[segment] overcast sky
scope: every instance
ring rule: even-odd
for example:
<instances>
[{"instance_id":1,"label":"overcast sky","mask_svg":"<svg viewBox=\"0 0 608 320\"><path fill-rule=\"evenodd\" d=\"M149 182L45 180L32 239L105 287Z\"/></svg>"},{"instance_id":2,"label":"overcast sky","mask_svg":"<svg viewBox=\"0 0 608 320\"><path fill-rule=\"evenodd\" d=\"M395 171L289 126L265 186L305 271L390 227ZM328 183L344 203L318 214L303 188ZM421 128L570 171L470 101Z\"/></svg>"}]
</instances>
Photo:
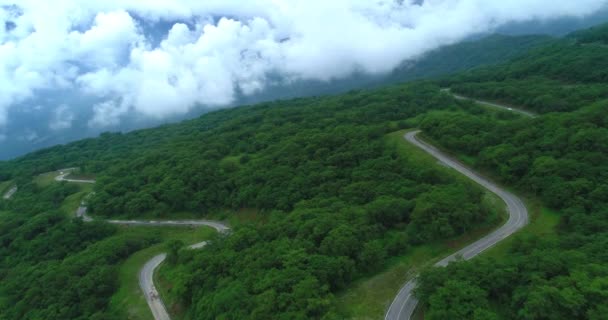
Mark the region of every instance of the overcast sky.
<instances>
[{"instance_id":1,"label":"overcast sky","mask_svg":"<svg viewBox=\"0 0 608 320\"><path fill-rule=\"evenodd\" d=\"M476 33L490 31L508 22L558 18L567 16L582 17L603 8L607 0L430 0L423 1L317 0L191 0L94 0L73 1L24 0L12 1L0 0L0 143L11 133L2 130L11 120L10 113L24 107L31 113L46 107L49 130L69 130L78 114L86 114L86 126L93 128L115 126L128 114L157 119L188 113L195 105L221 106L232 102L237 90L248 95L264 89L269 74L279 75L286 80L324 80L346 77L354 72L381 73L389 71L405 59L413 58L441 45L454 43ZM27 105L26 101L38 101L50 92L57 94L44 105ZM64 92L78 93L80 104L61 100Z\"/></svg>"}]
</instances>

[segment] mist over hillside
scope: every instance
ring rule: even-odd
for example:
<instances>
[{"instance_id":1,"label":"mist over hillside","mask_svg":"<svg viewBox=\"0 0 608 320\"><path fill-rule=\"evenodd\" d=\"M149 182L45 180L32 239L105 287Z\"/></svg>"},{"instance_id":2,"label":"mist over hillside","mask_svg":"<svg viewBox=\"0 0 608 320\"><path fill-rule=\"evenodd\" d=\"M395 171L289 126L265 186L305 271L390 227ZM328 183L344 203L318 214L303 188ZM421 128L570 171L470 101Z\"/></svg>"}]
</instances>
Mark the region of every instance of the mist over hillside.
<instances>
[{"instance_id":1,"label":"mist over hillside","mask_svg":"<svg viewBox=\"0 0 608 320\"><path fill-rule=\"evenodd\" d=\"M272 5L262 11L255 5L240 8L229 3L213 5L207 8L178 5L167 11L162 6L146 8L133 5L92 4L77 15L68 12L69 7L43 7L29 1L2 6L0 18L6 27L0 33L7 77L2 80L0 107L0 159L8 159L40 148L94 136L107 131L128 131L195 117L214 109L291 97L332 94L454 72L477 66L502 62L540 43L540 38L494 38L494 46L484 37L495 32L508 35L546 34L557 36L606 20L608 12L601 1L587 0L588 5L578 7L562 4L543 9L544 1L536 0L530 10L519 10L520 3L503 7L493 4L484 4L488 17L476 17L467 4L471 1L459 0L450 9L443 4L407 1L389 5L334 4L345 8L343 16L330 18L322 13L333 8L327 5L311 4L302 8L316 8L324 31L315 28L293 11L294 21L290 22L277 18L277 8ZM358 25L357 32L370 35L377 42L372 46L359 42L357 37L334 41L344 34L342 27L354 23ZM43 38L56 40L45 53L45 59L29 54L18 54ZM43 29L37 14L45 9L63 22ZM482 42L461 47L452 44L476 39ZM194 65L201 59L206 59L199 74ZM434 21L437 14L449 15L444 21ZM199 51L186 52L188 47L199 45ZM300 56L292 56L293 50L302 52Z\"/></svg>"}]
</instances>

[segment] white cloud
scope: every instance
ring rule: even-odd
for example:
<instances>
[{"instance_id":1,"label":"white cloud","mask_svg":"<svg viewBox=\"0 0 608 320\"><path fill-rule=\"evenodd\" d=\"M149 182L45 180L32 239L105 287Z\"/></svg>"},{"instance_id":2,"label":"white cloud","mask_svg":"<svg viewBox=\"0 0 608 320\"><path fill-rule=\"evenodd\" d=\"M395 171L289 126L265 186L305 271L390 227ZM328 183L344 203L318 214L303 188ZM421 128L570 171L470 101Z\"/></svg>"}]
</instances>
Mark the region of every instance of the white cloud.
<instances>
[{"instance_id":1,"label":"white cloud","mask_svg":"<svg viewBox=\"0 0 608 320\"><path fill-rule=\"evenodd\" d=\"M554 18L564 16L584 16L606 5L607 0L554 1L544 0L427 0L421 5L414 5L413 1L323 0L258 0L244 1L210 0L205 1L171 0L146 1L132 0L81 1L71 0L44 1L40 0L0 1L0 6L13 4L17 7L0 7L0 27L8 22L15 26L12 30L0 29L0 127L6 123L8 108L36 94L39 89L71 88L99 98L102 103L93 106L93 117L88 124L92 126L116 125L124 114L131 112L158 118L187 112L196 104L219 106L232 102L237 88L248 95L264 88L269 74L277 74L289 79L309 79L326 80L348 76L354 72L380 73L389 71L405 59L416 57L441 45L453 43L477 32L488 31L507 22ZM159 22L182 21L186 23L174 23L158 46L152 39Z\"/></svg>"},{"instance_id":2,"label":"white cloud","mask_svg":"<svg viewBox=\"0 0 608 320\"><path fill-rule=\"evenodd\" d=\"M23 134L17 137L18 140L23 141L29 142L33 142L39 138L39 137L38 133L34 130L30 129L26 129Z\"/></svg>"},{"instance_id":3,"label":"white cloud","mask_svg":"<svg viewBox=\"0 0 608 320\"><path fill-rule=\"evenodd\" d=\"M66 104L58 106L53 112L53 115L50 122L49 127L52 130L62 130L71 128L75 118L74 114Z\"/></svg>"},{"instance_id":4,"label":"white cloud","mask_svg":"<svg viewBox=\"0 0 608 320\"><path fill-rule=\"evenodd\" d=\"M84 32L74 31L70 32L68 41L73 42L69 45L75 49L74 54L79 61L88 65L94 68L115 67L119 64L123 55L127 54L131 46L135 45L144 40L137 27L136 23L130 15L124 11L114 11L106 13L101 12L95 16L93 26L88 30Z\"/></svg>"},{"instance_id":5,"label":"white cloud","mask_svg":"<svg viewBox=\"0 0 608 320\"><path fill-rule=\"evenodd\" d=\"M128 105L111 100L100 103L94 105L93 110L94 114L92 119L87 123L91 127L104 127L117 125L120 121L120 117L129 111Z\"/></svg>"}]
</instances>

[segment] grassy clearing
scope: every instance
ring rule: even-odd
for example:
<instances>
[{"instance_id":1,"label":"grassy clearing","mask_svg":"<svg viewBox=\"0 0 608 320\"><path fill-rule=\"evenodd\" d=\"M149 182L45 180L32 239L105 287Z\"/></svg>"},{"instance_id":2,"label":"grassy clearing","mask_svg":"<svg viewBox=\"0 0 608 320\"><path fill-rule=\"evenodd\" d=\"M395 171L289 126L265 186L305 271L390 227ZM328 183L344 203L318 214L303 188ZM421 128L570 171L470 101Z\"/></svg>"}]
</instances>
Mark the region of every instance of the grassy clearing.
<instances>
[{"instance_id":1,"label":"grassy clearing","mask_svg":"<svg viewBox=\"0 0 608 320\"><path fill-rule=\"evenodd\" d=\"M95 180L96 177L94 175L90 174L86 174L73 171L74 172L70 172L66 177L66 179L85 180Z\"/></svg>"},{"instance_id":2,"label":"grassy clearing","mask_svg":"<svg viewBox=\"0 0 608 320\"><path fill-rule=\"evenodd\" d=\"M453 252L480 238L504 222L507 216L505 204L495 195L487 191L484 196L484 202L494 209L491 214L494 218L490 224L484 225L465 235L444 241L413 247L407 254L390 260L384 271L371 277L358 280L346 290L337 295L337 308L340 313L352 319L381 319L398 291L404 283L423 268L428 267ZM436 159L404 140L403 135L409 130L403 130L387 135L387 142L395 146L400 154L414 161L421 163L435 163L438 170L462 182L471 183L468 179L450 168L438 164Z\"/></svg>"},{"instance_id":3,"label":"grassy clearing","mask_svg":"<svg viewBox=\"0 0 608 320\"><path fill-rule=\"evenodd\" d=\"M59 171L53 171L38 175L38 176L34 177L33 181L40 187L45 187L49 185L54 182L56 177L60 174ZM71 173L65 178L72 179L94 179L94 177L85 175L81 175L73 173ZM70 182L75 184L82 185L91 185L87 183Z\"/></svg>"},{"instance_id":4,"label":"grassy clearing","mask_svg":"<svg viewBox=\"0 0 608 320\"><path fill-rule=\"evenodd\" d=\"M352 319L381 319L390 304L402 285L423 267L432 265L433 261L437 260L437 256L441 255L447 251L447 246L439 244L427 244L429 245L419 246L411 249L407 255L393 258L386 270L369 278L365 278L358 281L351 285L347 290L342 293L337 295L337 308L340 313Z\"/></svg>"},{"instance_id":5,"label":"grassy clearing","mask_svg":"<svg viewBox=\"0 0 608 320\"><path fill-rule=\"evenodd\" d=\"M152 233L159 237L160 242L155 245L137 252L129 257L121 266L119 272L119 279L120 287L112 297L110 303L110 308L118 313L123 319L138 320L147 320L152 319L152 315L149 309L146 301L139 287L138 278L139 271L148 260L156 255L165 251L165 247L168 241L177 240L183 241L187 245L203 241L210 238L215 234L215 230L209 227L189 228L125 227L121 227L120 232L141 233L142 235Z\"/></svg>"},{"instance_id":6,"label":"grassy clearing","mask_svg":"<svg viewBox=\"0 0 608 320\"><path fill-rule=\"evenodd\" d=\"M535 235L543 237L556 237L556 228L560 219L560 214L543 206L539 200L525 200L526 205L529 210L530 224L525 227L517 233L515 237L510 237L502 241L492 248L482 254L484 255L498 259L508 258L509 254L508 251L516 236L520 236Z\"/></svg>"},{"instance_id":7,"label":"grassy clearing","mask_svg":"<svg viewBox=\"0 0 608 320\"><path fill-rule=\"evenodd\" d=\"M60 174L56 171L52 171L54 172L49 172L41 174L35 177L34 178L34 183L35 183L40 187L46 187L55 182L54 178Z\"/></svg>"}]
</instances>

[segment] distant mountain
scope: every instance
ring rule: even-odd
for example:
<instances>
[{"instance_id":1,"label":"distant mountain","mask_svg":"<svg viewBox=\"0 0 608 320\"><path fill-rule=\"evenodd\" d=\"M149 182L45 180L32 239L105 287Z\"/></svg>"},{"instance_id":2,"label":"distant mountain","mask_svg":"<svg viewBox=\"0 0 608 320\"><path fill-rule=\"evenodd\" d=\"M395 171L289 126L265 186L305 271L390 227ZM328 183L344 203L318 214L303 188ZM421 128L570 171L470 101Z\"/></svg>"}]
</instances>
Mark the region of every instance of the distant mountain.
<instances>
[{"instance_id":1,"label":"distant mountain","mask_svg":"<svg viewBox=\"0 0 608 320\"><path fill-rule=\"evenodd\" d=\"M531 50L526 54L503 64L476 68L463 73L447 77L441 81L444 86L450 86L452 90L465 95L492 100L524 107L539 113L558 112L566 112L580 109L596 101L608 99L608 23L584 30L578 31Z\"/></svg>"},{"instance_id":2,"label":"distant mountain","mask_svg":"<svg viewBox=\"0 0 608 320\"><path fill-rule=\"evenodd\" d=\"M569 35L568 34L568 38L574 39L580 44L586 44L595 43L608 44L608 23L604 24L598 25L591 28L574 32Z\"/></svg>"},{"instance_id":3,"label":"distant mountain","mask_svg":"<svg viewBox=\"0 0 608 320\"><path fill-rule=\"evenodd\" d=\"M555 39L549 36L539 35L513 36L501 35L492 35L475 41L467 41L453 45L442 47L427 54L416 60L406 62L389 76L386 82L397 82L425 78L430 78L458 72L481 66L502 63L522 54L533 48Z\"/></svg>"},{"instance_id":4,"label":"distant mountain","mask_svg":"<svg viewBox=\"0 0 608 320\"><path fill-rule=\"evenodd\" d=\"M275 79L274 84L269 86L265 91L251 96L245 96L241 95L235 104L249 104L272 100L343 93L355 89L370 88L425 78L432 78L487 65L499 64L524 53L533 48L548 42L554 38L542 35L513 36L501 35L491 35L480 39L465 41L457 44L440 47L414 60L405 61L402 65L389 74L377 75L355 74L345 79L335 79L327 82L315 81L299 81L287 84L280 78Z\"/></svg>"},{"instance_id":5,"label":"distant mountain","mask_svg":"<svg viewBox=\"0 0 608 320\"><path fill-rule=\"evenodd\" d=\"M281 99L342 93L356 89L377 87L388 84L403 82L424 78L433 78L482 66L499 64L524 53L551 40L549 35L507 35L523 33L522 28L540 33L561 34L578 26L586 25L593 21L604 21L608 16L607 10L582 21L577 19L538 23L524 28L522 24L517 24L498 29L504 35L492 35L438 48L414 60L404 61L402 65L389 74L381 75L355 74L345 79L334 79L330 81L298 81L286 83L285 79L278 77L269 81L270 85L263 91L253 95L238 95L234 103L227 107ZM22 107L12 108L11 121L7 126L3 135L0 131L0 160L12 158L34 150L83 138L96 136L105 131L124 132L192 118L209 111L208 106L200 106L187 114L170 118L159 119L129 118L114 126L99 128L90 127L87 122L90 117L90 108L67 108L74 113L61 115L43 106L58 106L66 103L69 107L86 104L91 105L99 102L83 96L76 96L72 93L55 92L45 95L44 101L25 101ZM86 110L78 113L73 110Z\"/></svg>"},{"instance_id":6,"label":"distant mountain","mask_svg":"<svg viewBox=\"0 0 608 320\"><path fill-rule=\"evenodd\" d=\"M505 24L494 31L503 34L513 35L542 34L556 36L563 36L577 30L585 29L608 21L608 8L604 8L591 15L582 18L572 17L566 17L557 19L545 20L537 20L526 22L516 22Z\"/></svg>"}]
</instances>

